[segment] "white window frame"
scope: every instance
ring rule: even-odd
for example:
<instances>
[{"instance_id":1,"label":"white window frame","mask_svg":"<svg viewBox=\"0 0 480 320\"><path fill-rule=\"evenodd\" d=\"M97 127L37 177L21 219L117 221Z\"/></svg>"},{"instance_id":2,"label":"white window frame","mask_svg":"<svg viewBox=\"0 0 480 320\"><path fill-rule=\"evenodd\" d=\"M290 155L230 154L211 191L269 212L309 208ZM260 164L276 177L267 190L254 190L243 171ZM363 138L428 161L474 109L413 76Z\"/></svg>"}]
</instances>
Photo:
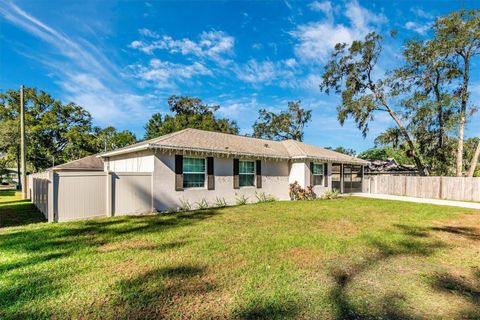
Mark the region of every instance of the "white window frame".
<instances>
[{"instance_id":1,"label":"white window frame","mask_svg":"<svg viewBox=\"0 0 480 320\"><path fill-rule=\"evenodd\" d=\"M186 159L202 159L204 162L204 168L205 168L204 172L189 172L186 174L199 174L203 173L204 176L203 185L202 187L185 187L183 182L183 187L184 190L201 189L206 189L207 187L207 159L203 157L197 157L191 156L185 157L185 155L182 159L182 172L183 180L184 182L185 177L185 173L183 165L183 161Z\"/></svg>"},{"instance_id":2,"label":"white window frame","mask_svg":"<svg viewBox=\"0 0 480 320\"><path fill-rule=\"evenodd\" d=\"M256 161L254 160L239 160L239 188L255 188L256 186ZM254 170L253 169L253 185L244 186L240 186L240 176L243 175L252 175L251 173L240 173L240 162L253 162L253 166Z\"/></svg>"},{"instance_id":3,"label":"white window frame","mask_svg":"<svg viewBox=\"0 0 480 320\"><path fill-rule=\"evenodd\" d=\"M312 175L314 178L312 182L314 183L316 179L315 178L319 176L323 177L322 178L321 181L321 184L313 184L313 186L324 186L324 182L325 177L324 173L326 163L315 163L314 161L312 171ZM321 173L314 174L313 170L315 166L316 165L320 165L322 166Z\"/></svg>"}]
</instances>

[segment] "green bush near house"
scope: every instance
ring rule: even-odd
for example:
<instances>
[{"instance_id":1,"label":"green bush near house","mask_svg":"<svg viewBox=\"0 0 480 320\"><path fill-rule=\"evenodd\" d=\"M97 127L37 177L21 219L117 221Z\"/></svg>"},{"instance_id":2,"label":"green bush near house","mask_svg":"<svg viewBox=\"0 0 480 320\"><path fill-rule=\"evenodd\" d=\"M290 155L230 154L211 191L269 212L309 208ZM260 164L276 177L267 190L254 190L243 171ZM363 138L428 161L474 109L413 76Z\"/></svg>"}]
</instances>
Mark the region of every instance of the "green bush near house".
<instances>
[{"instance_id":1,"label":"green bush near house","mask_svg":"<svg viewBox=\"0 0 480 320\"><path fill-rule=\"evenodd\" d=\"M43 218L32 205L11 193L0 193L0 319L112 319L127 318L205 319L220 318L243 319L432 319L477 318L480 314L480 215L478 211L413 203L346 197L325 201L271 202L159 215L106 218L55 224L43 223Z\"/></svg>"}]
</instances>

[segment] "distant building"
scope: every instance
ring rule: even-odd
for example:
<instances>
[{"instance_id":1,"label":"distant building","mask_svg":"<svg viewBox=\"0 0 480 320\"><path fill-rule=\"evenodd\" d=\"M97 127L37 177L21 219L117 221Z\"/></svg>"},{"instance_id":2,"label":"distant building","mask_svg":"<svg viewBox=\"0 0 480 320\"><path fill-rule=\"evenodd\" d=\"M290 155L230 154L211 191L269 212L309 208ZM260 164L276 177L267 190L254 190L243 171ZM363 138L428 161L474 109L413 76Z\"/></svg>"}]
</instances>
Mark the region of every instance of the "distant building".
<instances>
[{"instance_id":1,"label":"distant building","mask_svg":"<svg viewBox=\"0 0 480 320\"><path fill-rule=\"evenodd\" d=\"M5 170L5 174L0 176L1 183L8 182L13 182L14 184L18 184L18 176L17 169L15 168L6 168Z\"/></svg>"},{"instance_id":2,"label":"distant building","mask_svg":"<svg viewBox=\"0 0 480 320\"><path fill-rule=\"evenodd\" d=\"M365 167L364 171L365 175L419 175L415 165L404 165L398 164L394 158L389 158L386 160L370 160L370 164Z\"/></svg>"}]
</instances>

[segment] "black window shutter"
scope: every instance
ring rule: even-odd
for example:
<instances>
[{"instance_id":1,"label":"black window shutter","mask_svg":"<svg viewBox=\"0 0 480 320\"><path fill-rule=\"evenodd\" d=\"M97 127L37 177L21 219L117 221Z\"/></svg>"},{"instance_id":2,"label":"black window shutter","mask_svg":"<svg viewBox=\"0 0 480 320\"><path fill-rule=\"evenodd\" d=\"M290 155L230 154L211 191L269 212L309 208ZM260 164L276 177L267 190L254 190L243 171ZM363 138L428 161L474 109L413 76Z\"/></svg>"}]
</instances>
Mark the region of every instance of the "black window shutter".
<instances>
[{"instance_id":1,"label":"black window shutter","mask_svg":"<svg viewBox=\"0 0 480 320\"><path fill-rule=\"evenodd\" d=\"M262 188L262 175L261 164L261 160L256 160L256 187L258 188Z\"/></svg>"},{"instance_id":2,"label":"black window shutter","mask_svg":"<svg viewBox=\"0 0 480 320\"><path fill-rule=\"evenodd\" d=\"M213 190L215 189L214 176L214 158L212 157L207 157L207 189L209 190Z\"/></svg>"},{"instance_id":3,"label":"black window shutter","mask_svg":"<svg viewBox=\"0 0 480 320\"><path fill-rule=\"evenodd\" d=\"M328 163L324 163L324 186L327 187L328 187Z\"/></svg>"},{"instance_id":4,"label":"black window shutter","mask_svg":"<svg viewBox=\"0 0 480 320\"><path fill-rule=\"evenodd\" d=\"M183 191L183 156L181 155L175 155L175 190L178 191Z\"/></svg>"},{"instance_id":5,"label":"black window shutter","mask_svg":"<svg viewBox=\"0 0 480 320\"><path fill-rule=\"evenodd\" d=\"M239 189L239 159L233 159L233 179L234 189Z\"/></svg>"},{"instance_id":6,"label":"black window shutter","mask_svg":"<svg viewBox=\"0 0 480 320\"><path fill-rule=\"evenodd\" d=\"M312 162L310 162L310 185L313 186L314 186L314 178L313 171L314 163Z\"/></svg>"}]
</instances>

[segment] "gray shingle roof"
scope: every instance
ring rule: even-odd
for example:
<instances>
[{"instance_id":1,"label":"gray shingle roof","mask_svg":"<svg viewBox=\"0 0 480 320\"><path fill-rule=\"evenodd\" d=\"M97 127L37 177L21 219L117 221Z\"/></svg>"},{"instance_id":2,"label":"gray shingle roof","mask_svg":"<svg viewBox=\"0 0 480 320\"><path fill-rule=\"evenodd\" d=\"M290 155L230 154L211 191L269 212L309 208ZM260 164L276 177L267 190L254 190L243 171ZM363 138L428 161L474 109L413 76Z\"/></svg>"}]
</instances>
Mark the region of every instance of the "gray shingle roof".
<instances>
[{"instance_id":1,"label":"gray shingle roof","mask_svg":"<svg viewBox=\"0 0 480 320\"><path fill-rule=\"evenodd\" d=\"M92 155L86 157L53 167L54 170L82 170L103 171L104 167L103 160L96 155Z\"/></svg>"},{"instance_id":2,"label":"gray shingle roof","mask_svg":"<svg viewBox=\"0 0 480 320\"><path fill-rule=\"evenodd\" d=\"M156 149L189 152L200 152L216 154L252 157L277 158L284 159L318 159L328 161L335 161L353 163L366 164L367 162L363 160L319 147L292 140L278 141L214 132L188 128L180 131L142 142L120 149L105 153L99 156L106 157L118 154L127 153L144 149Z\"/></svg>"}]
</instances>

